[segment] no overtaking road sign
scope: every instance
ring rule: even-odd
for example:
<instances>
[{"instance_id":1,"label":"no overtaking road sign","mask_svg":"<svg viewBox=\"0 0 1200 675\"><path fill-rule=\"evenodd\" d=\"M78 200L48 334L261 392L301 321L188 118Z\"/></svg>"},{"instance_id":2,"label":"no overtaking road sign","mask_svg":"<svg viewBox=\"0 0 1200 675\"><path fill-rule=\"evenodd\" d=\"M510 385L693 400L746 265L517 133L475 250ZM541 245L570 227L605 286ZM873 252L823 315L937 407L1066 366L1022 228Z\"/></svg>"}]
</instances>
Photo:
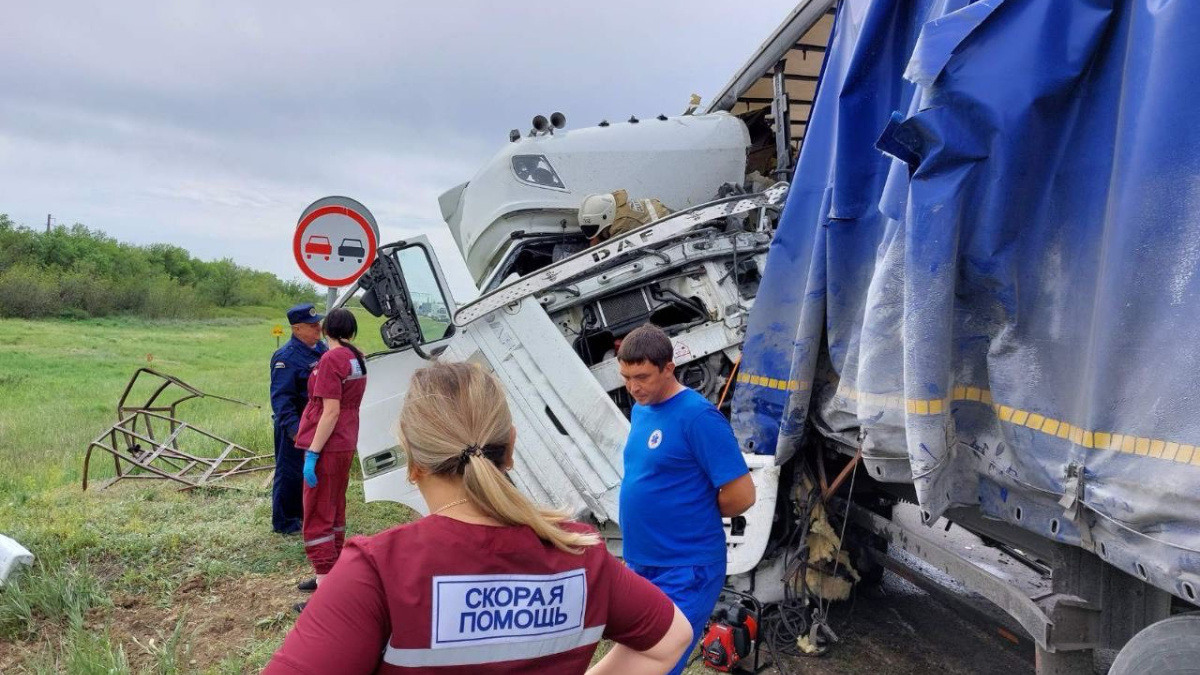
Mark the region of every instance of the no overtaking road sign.
<instances>
[{"instance_id":1,"label":"no overtaking road sign","mask_svg":"<svg viewBox=\"0 0 1200 675\"><path fill-rule=\"evenodd\" d=\"M376 253L379 236L377 223L367 208L355 200L345 197L332 196L318 200L305 209L300 218L293 239L293 254L302 272L314 282L331 287L341 287L351 284L368 269Z\"/></svg>"}]
</instances>

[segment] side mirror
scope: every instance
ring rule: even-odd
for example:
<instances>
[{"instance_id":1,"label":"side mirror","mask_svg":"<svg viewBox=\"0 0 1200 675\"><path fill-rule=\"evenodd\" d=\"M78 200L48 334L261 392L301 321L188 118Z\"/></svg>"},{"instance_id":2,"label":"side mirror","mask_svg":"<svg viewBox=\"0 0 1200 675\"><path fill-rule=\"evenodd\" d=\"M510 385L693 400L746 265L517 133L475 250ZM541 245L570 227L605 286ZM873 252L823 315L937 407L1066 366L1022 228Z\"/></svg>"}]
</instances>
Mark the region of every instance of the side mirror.
<instances>
[{"instance_id":1,"label":"side mirror","mask_svg":"<svg viewBox=\"0 0 1200 675\"><path fill-rule=\"evenodd\" d=\"M374 287L366 290L359 299L364 309L373 316L378 317L383 316L384 311Z\"/></svg>"},{"instance_id":2,"label":"side mirror","mask_svg":"<svg viewBox=\"0 0 1200 675\"><path fill-rule=\"evenodd\" d=\"M401 317L394 317L382 324L380 328L381 337L385 345L391 349L402 349L410 346L419 347L423 342L419 334L411 329L411 323Z\"/></svg>"},{"instance_id":3,"label":"side mirror","mask_svg":"<svg viewBox=\"0 0 1200 675\"><path fill-rule=\"evenodd\" d=\"M380 328L382 340L389 349L402 349L409 346L418 347L421 343L416 314L412 310L407 286L403 272L393 254L388 249L394 246L382 249L358 285L365 290L360 298L361 305L373 316L387 318Z\"/></svg>"},{"instance_id":4,"label":"side mirror","mask_svg":"<svg viewBox=\"0 0 1200 675\"><path fill-rule=\"evenodd\" d=\"M420 353L422 345L443 340L454 333L452 321L453 307L444 288L440 273L423 238L415 242L399 242L381 247L378 255L368 271L358 282L363 291L359 301L370 314L388 319L380 326L381 339L389 349L403 349L411 346Z\"/></svg>"}]
</instances>

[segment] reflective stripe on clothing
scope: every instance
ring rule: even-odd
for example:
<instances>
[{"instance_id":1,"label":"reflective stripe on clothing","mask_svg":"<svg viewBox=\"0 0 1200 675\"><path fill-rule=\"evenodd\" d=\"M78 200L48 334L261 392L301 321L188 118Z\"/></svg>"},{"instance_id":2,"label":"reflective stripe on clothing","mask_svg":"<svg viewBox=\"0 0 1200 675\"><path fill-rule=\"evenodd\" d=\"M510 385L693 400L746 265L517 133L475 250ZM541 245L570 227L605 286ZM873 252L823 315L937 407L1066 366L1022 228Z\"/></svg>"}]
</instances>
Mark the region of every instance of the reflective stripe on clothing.
<instances>
[{"instance_id":1,"label":"reflective stripe on clothing","mask_svg":"<svg viewBox=\"0 0 1200 675\"><path fill-rule=\"evenodd\" d=\"M306 547L316 546L323 543L329 542L334 540L334 535L330 534L330 535L323 536L310 540L305 540L302 544Z\"/></svg>"},{"instance_id":2,"label":"reflective stripe on clothing","mask_svg":"<svg viewBox=\"0 0 1200 675\"><path fill-rule=\"evenodd\" d=\"M384 655L384 663L404 667L424 667L476 665L533 659L567 652L577 648L596 644L602 637L606 625L601 625L584 629L578 633L548 639L509 643L429 649L396 649L389 644Z\"/></svg>"}]
</instances>

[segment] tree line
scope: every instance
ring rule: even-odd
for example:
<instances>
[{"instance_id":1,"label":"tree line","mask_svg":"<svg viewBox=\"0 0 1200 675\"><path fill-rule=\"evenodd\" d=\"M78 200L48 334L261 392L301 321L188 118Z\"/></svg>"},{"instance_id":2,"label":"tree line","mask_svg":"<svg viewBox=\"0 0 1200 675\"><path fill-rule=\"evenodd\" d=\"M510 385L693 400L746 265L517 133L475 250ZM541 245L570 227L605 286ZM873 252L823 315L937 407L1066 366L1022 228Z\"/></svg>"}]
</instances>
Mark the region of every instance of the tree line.
<instances>
[{"instance_id":1,"label":"tree line","mask_svg":"<svg viewBox=\"0 0 1200 675\"><path fill-rule=\"evenodd\" d=\"M274 275L239 266L229 258L205 262L190 255L185 249L167 244L141 246L124 243L81 224L54 227L47 232L17 225L5 214L0 214L0 317L35 318L55 317L76 318L128 315L150 318L188 318L209 316L224 308L240 306L283 306L317 299L316 288L304 281L282 281Z\"/></svg>"}]
</instances>

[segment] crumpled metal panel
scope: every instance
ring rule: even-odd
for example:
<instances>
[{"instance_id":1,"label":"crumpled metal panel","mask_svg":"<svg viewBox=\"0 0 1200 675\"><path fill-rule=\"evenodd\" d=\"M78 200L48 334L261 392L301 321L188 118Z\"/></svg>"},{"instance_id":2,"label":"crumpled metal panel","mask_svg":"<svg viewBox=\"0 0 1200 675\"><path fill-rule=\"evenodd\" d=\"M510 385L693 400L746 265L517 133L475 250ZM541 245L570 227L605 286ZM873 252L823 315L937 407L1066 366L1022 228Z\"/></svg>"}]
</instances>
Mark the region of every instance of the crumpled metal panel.
<instances>
[{"instance_id":1,"label":"crumpled metal panel","mask_svg":"<svg viewBox=\"0 0 1200 675\"><path fill-rule=\"evenodd\" d=\"M460 334L451 342L443 358L453 361L473 361L493 371L503 382L517 431L514 469L510 474L519 488L539 503L567 509L576 516L591 514L601 523L618 521L618 496L623 467L623 449L630 425L594 377L564 339L535 298L528 297L515 307L496 311L460 329Z\"/></svg>"},{"instance_id":2,"label":"crumpled metal panel","mask_svg":"<svg viewBox=\"0 0 1200 675\"><path fill-rule=\"evenodd\" d=\"M1194 329L1200 306L1200 121L1194 99L1200 88L1200 4L1183 0L927 0L921 1L843 0L803 151L755 305L741 368L752 384L738 388L734 401L734 425L742 442L783 462L796 449L812 418L823 434L851 441L862 429L864 465L877 480L912 482L930 520L952 505L979 505L984 512L1057 540L1084 546L1124 570L1192 601L1200 587L1200 416L1196 415L1200 348Z\"/></svg>"}]
</instances>

